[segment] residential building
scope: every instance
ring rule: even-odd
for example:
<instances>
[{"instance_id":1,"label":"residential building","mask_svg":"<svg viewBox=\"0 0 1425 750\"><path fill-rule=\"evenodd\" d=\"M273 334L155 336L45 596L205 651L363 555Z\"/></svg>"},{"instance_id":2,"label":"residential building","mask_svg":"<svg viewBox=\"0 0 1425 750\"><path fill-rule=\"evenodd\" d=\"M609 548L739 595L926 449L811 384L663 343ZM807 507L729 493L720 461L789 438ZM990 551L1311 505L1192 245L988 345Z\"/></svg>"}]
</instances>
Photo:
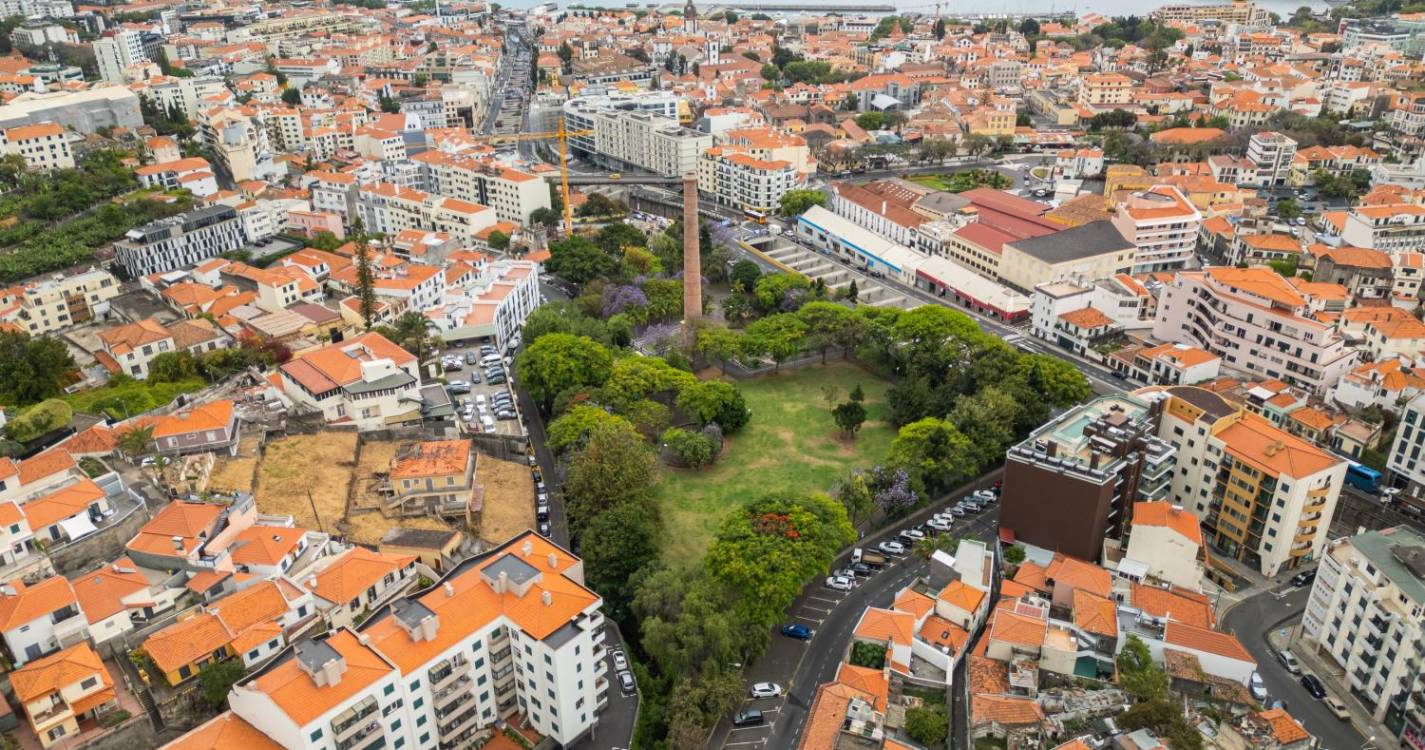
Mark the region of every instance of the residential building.
<instances>
[{"instance_id":1,"label":"residential building","mask_svg":"<svg viewBox=\"0 0 1425 750\"><path fill-rule=\"evenodd\" d=\"M1135 87L1133 79L1119 73L1092 73L1081 76L1079 83L1078 103L1084 107L1097 110L1132 109Z\"/></svg>"},{"instance_id":2,"label":"residential building","mask_svg":"<svg viewBox=\"0 0 1425 750\"><path fill-rule=\"evenodd\" d=\"M244 668L251 669L270 659L288 645L290 636L299 633L317 622L315 605L312 595L282 578L258 582L202 605L198 610L187 612L175 622L150 634L140 647L159 673L149 677L162 678L169 686L176 686L199 675L207 665L230 658L238 659Z\"/></svg>"},{"instance_id":3,"label":"residential building","mask_svg":"<svg viewBox=\"0 0 1425 750\"><path fill-rule=\"evenodd\" d=\"M1344 243L1356 247L1376 249L1388 253L1403 251L1420 252L1425 250L1425 206L1412 203L1359 206L1350 211L1341 230L1341 238Z\"/></svg>"},{"instance_id":4,"label":"residential building","mask_svg":"<svg viewBox=\"0 0 1425 750\"><path fill-rule=\"evenodd\" d=\"M25 287L15 321L16 325L33 336L108 317L111 300L122 292L118 281L109 271L92 269L68 276L58 275Z\"/></svg>"},{"instance_id":5,"label":"residential building","mask_svg":"<svg viewBox=\"0 0 1425 750\"><path fill-rule=\"evenodd\" d=\"M114 83L125 83L134 77L125 73L133 66L149 61L144 53L142 32L124 29L109 32L91 43L96 58L100 76L104 81ZM141 79L145 76L136 76Z\"/></svg>"},{"instance_id":6,"label":"residential building","mask_svg":"<svg viewBox=\"0 0 1425 750\"><path fill-rule=\"evenodd\" d=\"M22 93L0 107L0 129L51 122L86 135L102 128L139 128L143 123L138 96L125 86L110 86L100 86L80 91L58 91L46 93Z\"/></svg>"},{"instance_id":7,"label":"residential building","mask_svg":"<svg viewBox=\"0 0 1425 750\"><path fill-rule=\"evenodd\" d=\"M337 628L318 638L299 640L267 665L234 686L229 695L230 718L204 725L164 749L213 748L216 736L244 738L255 749L318 750L335 746L362 747L375 743L410 748L461 747L497 722L522 712L533 729L566 747L591 732L609 691L600 597L583 586L583 562L531 531L455 567L435 587L381 607L355 629Z\"/></svg>"},{"instance_id":8,"label":"residential building","mask_svg":"<svg viewBox=\"0 0 1425 750\"><path fill-rule=\"evenodd\" d=\"M87 642L80 643L21 667L10 674L11 684L32 730L44 749L63 741L77 738L80 733L79 721L95 718L117 706L117 696L113 679L104 663Z\"/></svg>"},{"instance_id":9,"label":"residential building","mask_svg":"<svg viewBox=\"0 0 1425 750\"><path fill-rule=\"evenodd\" d=\"M421 418L420 382L415 357L374 331L328 345L294 358L279 367L281 390L296 407L320 412L328 423L352 424L359 430L385 429L393 425L418 422Z\"/></svg>"},{"instance_id":10,"label":"residential building","mask_svg":"<svg viewBox=\"0 0 1425 750\"><path fill-rule=\"evenodd\" d=\"M1152 18L1159 22L1180 21L1194 23L1205 21L1216 21L1246 25L1260 24L1269 20L1271 15L1266 8L1258 6L1249 0L1231 0L1230 2L1210 4L1170 4L1157 7L1151 14Z\"/></svg>"},{"instance_id":11,"label":"residential building","mask_svg":"<svg viewBox=\"0 0 1425 750\"><path fill-rule=\"evenodd\" d=\"M85 641L88 636L87 622L69 581L56 575L28 587L19 579L0 586L0 629L7 648L17 666L31 662L53 652Z\"/></svg>"},{"instance_id":12,"label":"residential building","mask_svg":"<svg viewBox=\"0 0 1425 750\"><path fill-rule=\"evenodd\" d=\"M206 197L218 192L218 186L213 168L206 159L198 156L142 166L133 171L144 187L168 190L187 189L196 197Z\"/></svg>"},{"instance_id":13,"label":"residential building","mask_svg":"<svg viewBox=\"0 0 1425 750\"><path fill-rule=\"evenodd\" d=\"M1173 445L1157 436L1155 405L1131 396L1105 396L1072 409L1042 427L1007 452L999 522L1002 534L1046 550L1058 550L1084 560L1098 560L1106 540L1120 540L1130 527L1135 502L1161 499L1173 475L1177 452Z\"/></svg>"},{"instance_id":14,"label":"residential building","mask_svg":"<svg viewBox=\"0 0 1425 750\"><path fill-rule=\"evenodd\" d=\"M535 210L551 207L548 183L536 176L492 162L468 156L451 155L438 150L429 150L411 157L422 169L421 189L493 209L497 220L524 225Z\"/></svg>"},{"instance_id":15,"label":"residential building","mask_svg":"<svg viewBox=\"0 0 1425 750\"><path fill-rule=\"evenodd\" d=\"M1162 385L1189 385L1216 379L1220 372L1221 358L1202 349L1183 344L1165 343L1150 347L1122 350L1114 355L1126 353L1124 357L1115 356L1110 364L1139 382ZM1127 362L1128 368L1117 368L1117 362Z\"/></svg>"},{"instance_id":16,"label":"residential building","mask_svg":"<svg viewBox=\"0 0 1425 750\"><path fill-rule=\"evenodd\" d=\"M1273 270L1261 267L1245 269L1214 267L1202 271L1178 273L1161 291L1152 335L1160 340L1189 344L1222 357L1225 366L1258 377L1282 380L1322 395L1355 365L1356 353L1332 323L1323 322L1312 314L1309 298Z\"/></svg>"},{"instance_id":17,"label":"residential building","mask_svg":"<svg viewBox=\"0 0 1425 750\"><path fill-rule=\"evenodd\" d=\"M425 313L435 324L445 341L488 339L501 351L505 350L509 341L520 331L526 319L542 302L539 287L541 266L533 261L505 259L491 263L470 282L446 290L445 299Z\"/></svg>"},{"instance_id":18,"label":"residential building","mask_svg":"<svg viewBox=\"0 0 1425 750\"><path fill-rule=\"evenodd\" d=\"M378 182L356 188L353 218L361 220L368 229L393 236L405 230L418 229L445 232L466 243L482 230L494 225L497 220L496 212L488 207L453 198L436 195L386 182Z\"/></svg>"},{"instance_id":19,"label":"residential building","mask_svg":"<svg viewBox=\"0 0 1425 750\"><path fill-rule=\"evenodd\" d=\"M1414 528L1403 526L1364 532L1332 541L1320 560L1310 596L1303 614L1301 638L1335 663L1351 693L1344 701L1358 700L1373 719L1393 727L1404 723L1404 705L1409 693L1419 689L1420 663L1425 654L1425 537Z\"/></svg>"},{"instance_id":20,"label":"residential building","mask_svg":"<svg viewBox=\"0 0 1425 750\"><path fill-rule=\"evenodd\" d=\"M139 379L147 378L151 361L163 353L183 351L197 354L226 346L232 338L223 330L204 318L181 320L166 326L151 317L136 323L125 324L99 332L98 337L102 348L93 353L97 361L112 373L121 373Z\"/></svg>"},{"instance_id":21,"label":"residential building","mask_svg":"<svg viewBox=\"0 0 1425 750\"><path fill-rule=\"evenodd\" d=\"M23 125L9 128L3 131L3 137L0 141L0 154L16 154L23 158L28 169L42 172L57 169L71 169L76 166L70 146L68 135L61 126L55 123L42 123L35 125Z\"/></svg>"},{"instance_id":22,"label":"residential building","mask_svg":"<svg viewBox=\"0 0 1425 750\"><path fill-rule=\"evenodd\" d=\"M1204 572L1206 551L1197 515L1165 501L1136 503L1128 543L1125 549L1125 558L1143 563L1150 577L1167 584L1195 592L1201 591Z\"/></svg>"},{"instance_id":23,"label":"residential building","mask_svg":"<svg viewBox=\"0 0 1425 750\"><path fill-rule=\"evenodd\" d=\"M792 162L781 160L767 160L727 147L713 147L703 152L698 165L699 191L708 195L718 204L740 210L749 215L766 216L777 213L782 195L800 184L802 177Z\"/></svg>"},{"instance_id":24,"label":"residential building","mask_svg":"<svg viewBox=\"0 0 1425 750\"><path fill-rule=\"evenodd\" d=\"M225 399L186 407L169 414L159 415L149 420L155 450L162 454L181 454L195 452L235 453L239 437L239 424L234 401Z\"/></svg>"},{"instance_id":25,"label":"residential building","mask_svg":"<svg viewBox=\"0 0 1425 750\"><path fill-rule=\"evenodd\" d=\"M106 566L82 574L71 580L71 586L88 623L90 639L96 646L131 632L139 622L145 623L174 608L180 596L187 590L180 587L168 587L161 582L153 583L128 557L118 557Z\"/></svg>"},{"instance_id":26,"label":"residential building","mask_svg":"<svg viewBox=\"0 0 1425 750\"><path fill-rule=\"evenodd\" d=\"M1239 183L1260 187L1275 187L1285 184L1290 172L1291 165L1296 152L1297 143L1289 137L1274 131L1262 131L1250 136L1245 159L1252 164L1253 173Z\"/></svg>"},{"instance_id":27,"label":"residential building","mask_svg":"<svg viewBox=\"0 0 1425 750\"><path fill-rule=\"evenodd\" d=\"M1175 186L1158 185L1145 191L1134 193L1116 207L1112 222L1137 249L1132 263L1132 274L1187 268L1194 257L1194 252L1203 217Z\"/></svg>"},{"instance_id":28,"label":"residential building","mask_svg":"<svg viewBox=\"0 0 1425 750\"><path fill-rule=\"evenodd\" d=\"M860 185L847 182L838 182L831 185L833 195L830 208L837 214L903 247L912 248L917 247L917 234L920 226L928 222L927 217L911 208L920 196L901 188L893 181L879 181Z\"/></svg>"},{"instance_id":29,"label":"residential building","mask_svg":"<svg viewBox=\"0 0 1425 750\"><path fill-rule=\"evenodd\" d=\"M479 491L475 483L476 456L468 440L422 442L408 446L394 457L389 471L390 493L384 512L389 516L466 515L472 499Z\"/></svg>"},{"instance_id":30,"label":"residential building","mask_svg":"<svg viewBox=\"0 0 1425 750\"><path fill-rule=\"evenodd\" d=\"M697 173L699 159L703 151L714 145L712 135L687 128L674 119L638 109L635 105L612 103L603 98L586 99L577 98L564 103L563 110L566 130L581 132L568 138L569 149L574 153L612 167L629 166L645 169L667 176L678 176Z\"/></svg>"},{"instance_id":31,"label":"residential building","mask_svg":"<svg viewBox=\"0 0 1425 750\"><path fill-rule=\"evenodd\" d=\"M229 251L240 249L246 241L237 212L229 206L214 205L156 221L129 231L123 239L115 243L116 261L134 278L187 267Z\"/></svg>"},{"instance_id":32,"label":"residential building","mask_svg":"<svg viewBox=\"0 0 1425 750\"><path fill-rule=\"evenodd\" d=\"M353 547L345 552L327 558L306 575L302 585L313 595L317 610L330 628L353 626L404 592L416 582L415 556L373 552L363 547Z\"/></svg>"}]
</instances>

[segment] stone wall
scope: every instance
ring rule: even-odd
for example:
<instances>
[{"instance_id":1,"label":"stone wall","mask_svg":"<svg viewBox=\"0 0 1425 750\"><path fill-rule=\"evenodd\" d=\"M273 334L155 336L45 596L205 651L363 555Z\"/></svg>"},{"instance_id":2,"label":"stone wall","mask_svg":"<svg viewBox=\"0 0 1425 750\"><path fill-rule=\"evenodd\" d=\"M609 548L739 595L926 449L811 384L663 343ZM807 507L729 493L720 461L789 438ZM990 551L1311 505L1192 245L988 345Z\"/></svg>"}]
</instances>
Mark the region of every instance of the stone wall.
<instances>
[{"instance_id":1,"label":"stone wall","mask_svg":"<svg viewBox=\"0 0 1425 750\"><path fill-rule=\"evenodd\" d=\"M61 575L70 576L93 569L100 564L110 562L125 554L125 544L134 537L142 526L150 517L149 511L141 502L133 501L138 504L128 515L117 523L97 531L93 534L50 551L49 556L56 571Z\"/></svg>"}]
</instances>

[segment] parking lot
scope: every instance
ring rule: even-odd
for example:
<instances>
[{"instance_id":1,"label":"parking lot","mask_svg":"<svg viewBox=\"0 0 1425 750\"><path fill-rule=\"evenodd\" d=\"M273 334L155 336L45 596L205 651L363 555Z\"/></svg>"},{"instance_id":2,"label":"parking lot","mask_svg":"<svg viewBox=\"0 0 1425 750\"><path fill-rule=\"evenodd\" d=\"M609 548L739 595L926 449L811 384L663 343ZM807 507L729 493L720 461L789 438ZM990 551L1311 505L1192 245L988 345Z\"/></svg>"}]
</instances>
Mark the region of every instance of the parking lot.
<instances>
[{"instance_id":1,"label":"parking lot","mask_svg":"<svg viewBox=\"0 0 1425 750\"><path fill-rule=\"evenodd\" d=\"M788 610L785 626L804 626L810 633L804 640L776 633L767 653L745 672L749 690L733 717L751 710L761 711L761 722L738 726L735 720L726 733L715 733L712 746L730 750L755 747L795 746L817 685L832 678L844 657L852 629L866 607L889 607L897 593L923 573L927 562L916 555L908 543L900 554L886 554L885 562L853 577L851 590L839 590L828 585L827 575L810 584ZM997 502L953 519L949 531L937 531L922 523L904 522L886 538L891 539L911 528L929 534L992 540L997 532ZM768 681L780 687L780 694L774 697L751 697L751 685ZM877 543L863 546L863 557L878 550ZM944 510L957 504L963 499L958 496L941 505ZM803 663L809 654L814 657L809 669ZM807 674L804 685L797 682L796 675Z\"/></svg>"},{"instance_id":2,"label":"parking lot","mask_svg":"<svg viewBox=\"0 0 1425 750\"><path fill-rule=\"evenodd\" d=\"M518 436L526 435L518 403L508 382L511 358L503 356L497 365L505 373L506 383L489 384L486 368L480 361L487 355L481 351L482 344L475 342L442 350L440 355L448 385L469 384L469 393L452 392L452 400L457 404L462 427L470 432ZM500 410L497 402L507 398L509 406L507 410ZM449 367L458 364L458 369ZM473 357L475 364L469 363Z\"/></svg>"}]
</instances>

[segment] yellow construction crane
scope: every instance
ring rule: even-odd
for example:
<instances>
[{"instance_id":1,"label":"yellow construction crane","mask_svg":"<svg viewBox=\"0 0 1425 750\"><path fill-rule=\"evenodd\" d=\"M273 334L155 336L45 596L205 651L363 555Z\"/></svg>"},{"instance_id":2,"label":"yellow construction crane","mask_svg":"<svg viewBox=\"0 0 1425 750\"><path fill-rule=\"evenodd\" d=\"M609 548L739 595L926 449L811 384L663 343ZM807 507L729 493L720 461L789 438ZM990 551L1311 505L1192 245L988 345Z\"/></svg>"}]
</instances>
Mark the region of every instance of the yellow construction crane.
<instances>
[{"instance_id":1,"label":"yellow construction crane","mask_svg":"<svg viewBox=\"0 0 1425 750\"><path fill-rule=\"evenodd\" d=\"M563 203L563 221L566 235L573 235L573 209L570 197L569 175L567 164L567 137L591 135L595 132L591 130L566 130L561 122L558 131L535 132L503 135L481 136L473 139L497 145L526 141L557 139L559 146L561 188Z\"/></svg>"}]
</instances>

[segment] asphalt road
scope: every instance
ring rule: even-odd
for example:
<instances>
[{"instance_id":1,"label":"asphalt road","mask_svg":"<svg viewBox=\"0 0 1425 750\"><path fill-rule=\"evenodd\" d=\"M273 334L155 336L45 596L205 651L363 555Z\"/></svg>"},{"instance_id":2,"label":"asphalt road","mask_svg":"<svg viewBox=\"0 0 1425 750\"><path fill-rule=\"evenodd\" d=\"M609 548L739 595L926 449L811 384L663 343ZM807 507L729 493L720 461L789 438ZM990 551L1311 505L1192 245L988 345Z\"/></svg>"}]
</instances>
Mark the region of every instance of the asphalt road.
<instances>
[{"instance_id":1,"label":"asphalt road","mask_svg":"<svg viewBox=\"0 0 1425 750\"><path fill-rule=\"evenodd\" d=\"M908 554L867 578L860 579L851 592L839 592L826 587L822 576L810 583L788 611L786 622L802 624L814 630L811 641L800 641L774 633L767 651L743 671L746 685L770 681L783 686L784 697L745 700L740 708L762 709L767 722L760 726L733 729L727 719L717 725L707 747L729 750L796 747L818 686L832 680L845 658L854 628L868 607L889 607L897 593L924 571L926 562ZM932 506L858 541L856 546L869 547L919 522L934 509L942 509L973 489L989 486L1000 474L998 469L957 490ZM997 537L997 506L992 507L975 516L959 520L950 534L989 541Z\"/></svg>"},{"instance_id":2,"label":"asphalt road","mask_svg":"<svg viewBox=\"0 0 1425 750\"><path fill-rule=\"evenodd\" d=\"M1284 701L1290 714L1302 722L1306 729L1318 739L1320 750L1357 750L1367 741L1348 724L1335 718L1321 702L1311 697L1300 683L1299 677L1289 674L1277 659L1276 654L1267 641L1267 634L1273 629L1289 627L1299 619L1310 593L1310 587L1294 589L1287 586L1285 595L1278 598L1278 591L1268 591L1243 601L1230 610L1221 625L1224 629L1235 634L1257 662L1258 670L1271 698ZM1329 693L1348 703L1355 701L1353 697L1335 689L1331 680L1323 678Z\"/></svg>"}]
</instances>

